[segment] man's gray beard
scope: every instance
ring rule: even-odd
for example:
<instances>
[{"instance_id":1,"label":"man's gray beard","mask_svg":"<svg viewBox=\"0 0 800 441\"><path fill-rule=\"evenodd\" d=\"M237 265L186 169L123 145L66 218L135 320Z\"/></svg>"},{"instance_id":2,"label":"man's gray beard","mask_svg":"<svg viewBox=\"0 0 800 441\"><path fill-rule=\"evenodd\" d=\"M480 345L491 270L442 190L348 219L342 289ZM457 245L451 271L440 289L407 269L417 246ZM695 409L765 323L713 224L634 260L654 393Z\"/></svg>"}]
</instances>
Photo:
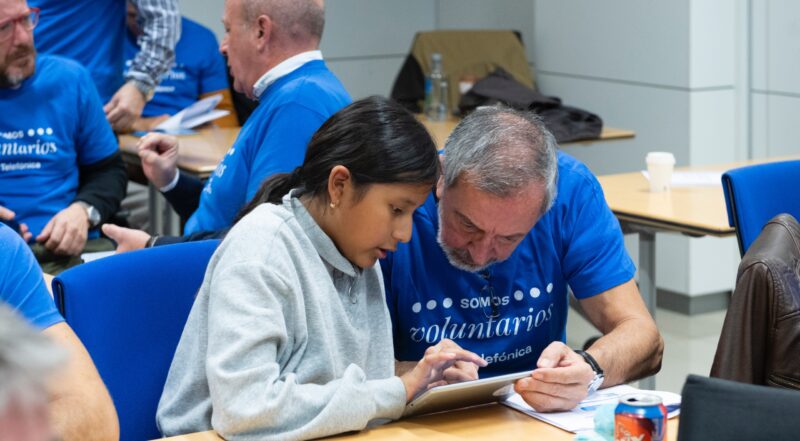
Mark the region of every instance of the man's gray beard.
<instances>
[{"instance_id":1,"label":"man's gray beard","mask_svg":"<svg viewBox=\"0 0 800 441\"><path fill-rule=\"evenodd\" d=\"M10 75L2 74L0 77L0 88L9 88L14 89L18 88L27 77L27 76L20 74L14 75Z\"/></svg>"},{"instance_id":2,"label":"man's gray beard","mask_svg":"<svg viewBox=\"0 0 800 441\"><path fill-rule=\"evenodd\" d=\"M477 265L467 262L468 256L468 251L464 250L460 250L446 245L443 240L442 233L442 209L440 204L437 208L439 219L439 224L437 234L437 241L444 252L450 264L459 269L469 272L480 272L496 262L493 260L484 265Z\"/></svg>"},{"instance_id":3,"label":"man's gray beard","mask_svg":"<svg viewBox=\"0 0 800 441\"><path fill-rule=\"evenodd\" d=\"M4 70L0 70L0 88L8 88L15 89L19 88L24 81L34 75L36 67L36 59L37 53L34 47L30 46L24 46L8 56L7 60L14 60L22 56L33 56L33 66L30 72L28 73L21 72L16 74L8 74L8 66Z\"/></svg>"}]
</instances>

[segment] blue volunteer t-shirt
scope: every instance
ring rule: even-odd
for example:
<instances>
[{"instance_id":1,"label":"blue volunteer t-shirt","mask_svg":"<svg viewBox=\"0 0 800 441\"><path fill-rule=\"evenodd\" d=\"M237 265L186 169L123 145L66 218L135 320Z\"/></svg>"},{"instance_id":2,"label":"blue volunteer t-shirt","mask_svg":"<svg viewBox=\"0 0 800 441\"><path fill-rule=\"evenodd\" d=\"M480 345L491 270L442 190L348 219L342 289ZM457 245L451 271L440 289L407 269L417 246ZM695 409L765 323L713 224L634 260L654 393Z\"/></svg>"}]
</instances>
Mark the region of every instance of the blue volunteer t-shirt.
<instances>
[{"instance_id":1,"label":"blue volunteer t-shirt","mask_svg":"<svg viewBox=\"0 0 800 441\"><path fill-rule=\"evenodd\" d=\"M107 103L123 82L123 43L125 30L126 4L125 0L28 0L29 7L41 7L40 20L34 31L35 45L39 53L59 55L78 61L88 69L99 92L102 102Z\"/></svg>"},{"instance_id":2,"label":"blue volunteer t-shirt","mask_svg":"<svg viewBox=\"0 0 800 441\"><path fill-rule=\"evenodd\" d=\"M55 56L38 55L35 74L24 81L18 89L0 88L0 99L4 110L0 115L0 203L17 213L16 220L27 224L35 238L52 217L73 202L79 185L79 166L90 165L114 155L118 149L116 139L106 119L95 87L86 69L74 61Z\"/></svg>"},{"instance_id":3,"label":"blue volunteer t-shirt","mask_svg":"<svg viewBox=\"0 0 800 441\"><path fill-rule=\"evenodd\" d=\"M451 266L437 241L438 222L437 202L432 194L415 213L412 239L381 261L385 281L387 302L393 322L395 355L398 360L413 361L421 359L426 348L446 338L479 355L490 364L480 372L483 377L534 369L543 349L553 341L564 341L568 303L567 289L570 285L578 298L591 297L630 280L636 269L625 249L619 224L607 205L598 181L584 165L564 153L558 153L558 195L553 207L540 219L507 260L493 265L482 273L470 273Z\"/></svg>"},{"instance_id":4,"label":"blue volunteer t-shirt","mask_svg":"<svg viewBox=\"0 0 800 441\"><path fill-rule=\"evenodd\" d=\"M0 267L0 300L16 310L32 324L42 330L64 320L57 310L53 300L47 289L42 276L42 272L29 247L25 244L20 236L10 228L0 223L0 262L4 262Z\"/></svg>"},{"instance_id":5,"label":"blue volunteer t-shirt","mask_svg":"<svg viewBox=\"0 0 800 441\"><path fill-rule=\"evenodd\" d=\"M264 179L276 173L290 172L303 162L307 145L313 134L327 118L351 102L350 97L340 82L321 59L309 62L270 85L260 98L260 103L242 128L236 140L207 182L202 192L199 207L188 220L183 234L190 234L200 231L220 230L230 226L239 210L254 196Z\"/></svg>"},{"instance_id":6,"label":"blue volunteer t-shirt","mask_svg":"<svg viewBox=\"0 0 800 441\"><path fill-rule=\"evenodd\" d=\"M175 61L168 72L164 75L155 90L155 94L145 107L142 114L146 118L165 114L172 115L195 102L202 94L228 89L227 71L214 34L202 25L184 17L181 22L182 30L175 52ZM139 51L137 37L126 31L125 46L126 69Z\"/></svg>"}]
</instances>

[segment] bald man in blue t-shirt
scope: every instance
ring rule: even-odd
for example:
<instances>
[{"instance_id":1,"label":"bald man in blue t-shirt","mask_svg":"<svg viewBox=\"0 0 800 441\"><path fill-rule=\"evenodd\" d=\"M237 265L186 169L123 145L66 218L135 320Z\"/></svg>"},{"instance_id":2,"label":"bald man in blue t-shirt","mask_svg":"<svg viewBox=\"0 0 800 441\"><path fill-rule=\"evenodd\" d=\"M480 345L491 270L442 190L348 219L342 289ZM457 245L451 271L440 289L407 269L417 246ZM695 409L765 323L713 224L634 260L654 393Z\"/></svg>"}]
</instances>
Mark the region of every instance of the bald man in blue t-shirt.
<instances>
[{"instance_id":1,"label":"bald man in blue t-shirt","mask_svg":"<svg viewBox=\"0 0 800 441\"><path fill-rule=\"evenodd\" d=\"M289 172L302 163L308 143L315 131L333 114L351 102L351 98L337 77L328 68L319 49L324 23L324 10L319 0L278 0L270 2L255 2L252 11L240 2L226 2L223 17L226 33L220 50L227 55L236 90L260 101L259 105L246 122L235 141L205 184L177 169L178 138L150 132L139 141L139 154L144 172L152 184L161 191L181 217L186 220L183 237L152 237L145 232L108 225L102 230L118 243L118 252L194 238L206 233L217 234L231 226L238 212L253 197L263 181L273 174Z\"/></svg>"}]
</instances>

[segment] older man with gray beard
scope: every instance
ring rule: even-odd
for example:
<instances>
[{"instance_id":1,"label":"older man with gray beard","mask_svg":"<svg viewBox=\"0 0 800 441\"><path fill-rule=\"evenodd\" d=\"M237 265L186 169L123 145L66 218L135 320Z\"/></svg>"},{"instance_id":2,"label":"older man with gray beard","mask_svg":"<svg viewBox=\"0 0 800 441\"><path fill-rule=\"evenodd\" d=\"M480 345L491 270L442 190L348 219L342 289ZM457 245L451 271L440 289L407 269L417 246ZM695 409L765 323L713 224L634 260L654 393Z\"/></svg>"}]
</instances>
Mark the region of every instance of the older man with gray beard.
<instances>
[{"instance_id":1,"label":"older man with gray beard","mask_svg":"<svg viewBox=\"0 0 800 441\"><path fill-rule=\"evenodd\" d=\"M591 391L654 374L660 367L664 343L640 296L634 280L635 267L625 250L620 225L606 204L600 184L584 164L558 150L554 138L536 115L501 107L482 107L462 120L447 140L443 161L444 173L434 192L414 216L414 238L382 262L388 305L393 319L395 352L401 372L406 360L417 360L426 347L446 338L482 356L489 364L481 370L481 377L531 370L531 375L516 382L516 389L532 407L542 412L571 409ZM569 288L574 292L591 322L605 334L586 351L574 351L564 344Z\"/></svg>"}]
</instances>

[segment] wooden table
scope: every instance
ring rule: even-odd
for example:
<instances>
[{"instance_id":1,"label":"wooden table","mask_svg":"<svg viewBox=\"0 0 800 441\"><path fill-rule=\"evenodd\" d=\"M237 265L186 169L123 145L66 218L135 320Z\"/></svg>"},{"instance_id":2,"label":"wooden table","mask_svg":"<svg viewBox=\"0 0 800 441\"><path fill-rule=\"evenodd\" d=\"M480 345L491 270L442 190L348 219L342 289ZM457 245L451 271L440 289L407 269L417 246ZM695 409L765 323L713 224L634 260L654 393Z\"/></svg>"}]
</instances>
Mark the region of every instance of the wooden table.
<instances>
[{"instance_id":1,"label":"wooden table","mask_svg":"<svg viewBox=\"0 0 800 441\"><path fill-rule=\"evenodd\" d=\"M456 117L443 121L432 121L423 115L418 114L417 117L429 131L439 149L443 148L446 140L459 121ZM569 143L563 143L564 145L571 144L587 144L599 141L632 138L635 136L635 132L630 130L607 127L603 126L600 137L596 139L580 141Z\"/></svg>"},{"instance_id":2,"label":"wooden table","mask_svg":"<svg viewBox=\"0 0 800 441\"><path fill-rule=\"evenodd\" d=\"M212 126L200 130L196 135L179 135L179 153L177 164L180 170L201 179L207 178L213 171L232 145L238 135L240 128L221 128ZM146 179L143 174L137 146L139 138L131 135L122 135L119 139L122 156L128 167L131 180L148 185L149 195L150 234L180 234L178 226L179 221L173 214L172 210L165 210L166 204L157 190ZM166 212L164 216L159 215Z\"/></svg>"},{"instance_id":3,"label":"wooden table","mask_svg":"<svg viewBox=\"0 0 800 441\"><path fill-rule=\"evenodd\" d=\"M729 224L722 186L708 187L692 187L674 188L668 192L658 193L650 193L648 180L639 172L634 172L597 177L604 191L607 203L620 222L625 232L639 233L639 287L648 309L655 317L656 298L655 263L655 232L674 232L696 237L708 235L719 237L732 235L736 232ZM796 159L796 157L783 157L712 165L675 168L675 171L702 172L707 171L722 172L735 168L762 163Z\"/></svg>"},{"instance_id":4,"label":"wooden table","mask_svg":"<svg viewBox=\"0 0 800 441\"><path fill-rule=\"evenodd\" d=\"M535 440L570 441L574 439L574 434L562 430L500 404L490 405L402 420L357 433L341 435L324 439L351 440L396 440L400 441L437 440L496 440L500 439L515 440ZM167 438L160 441L219 441L222 439L212 431L209 431ZM673 441L677 439L678 418L673 418L668 422L667 439Z\"/></svg>"},{"instance_id":5,"label":"wooden table","mask_svg":"<svg viewBox=\"0 0 800 441\"><path fill-rule=\"evenodd\" d=\"M729 226L722 187L696 187L674 188L668 192L654 193L649 192L649 181L639 172L597 177L604 191L607 203L620 222L623 232L639 234L639 275L638 286L645 304L651 314L655 319L656 305L656 257L655 238L656 232L675 232L698 237L706 235L725 236L733 234L735 230ZM646 389L655 389L655 376L640 380L639 387ZM675 171L698 171L698 168L682 168ZM726 170L733 167L719 166L713 170Z\"/></svg>"},{"instance_id":6,"label":"wooden table","mask_svg":"<svg viewBox=\"0 0 800 441\"><path fill-rule=\"evenodd\" d=\"M178 167L183 171L200 178L208 177L238 136L240 128L221 128L214 127L200 130L196 135L179 135L180 142L178 162ZM418 116L434 138L438 146L443 146L444 142L458 122L456 118L440 122L430 121L419 114ZM120 149L125 160L130 166L141 167L137 146L139 138L131 135L121 135L120 140ZM622 129L604 127L600 137L596 140L580 141L576 143L591 143L600 140L607 140L632 138L636 135L634 131Z\"/></svg>"}]
</instances>

